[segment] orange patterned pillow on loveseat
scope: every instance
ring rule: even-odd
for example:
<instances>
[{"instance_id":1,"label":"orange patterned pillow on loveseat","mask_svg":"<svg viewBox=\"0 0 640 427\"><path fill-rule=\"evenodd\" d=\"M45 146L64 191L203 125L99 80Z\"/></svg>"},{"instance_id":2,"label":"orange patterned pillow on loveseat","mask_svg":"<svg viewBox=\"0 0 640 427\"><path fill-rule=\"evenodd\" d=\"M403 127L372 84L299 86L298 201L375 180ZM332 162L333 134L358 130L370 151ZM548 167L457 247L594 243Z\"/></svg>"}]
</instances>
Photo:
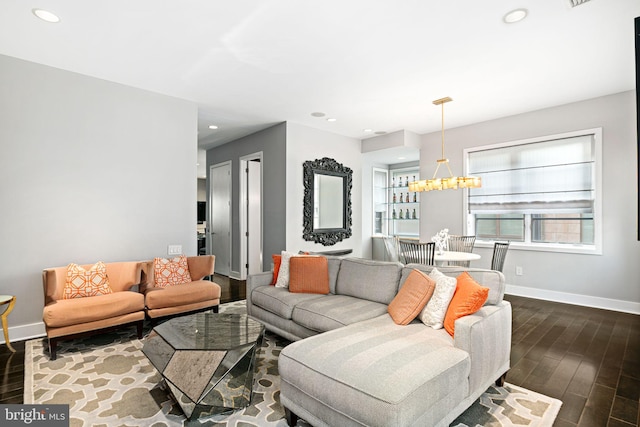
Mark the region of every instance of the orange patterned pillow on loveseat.
<instances>
[{"instance_id":1,"label":"orange patterned pillow on loveseat","mask_svg":"<svg viewBox=\"0 0 640 427\"><path fill-rule=\"evenodd\" d=\"M67 275L64 287L63 299L70 299L111 294L112 290L110 286L106 271L106 265L100 261L87 270L77 264L71 263L67 266Z\"/></svg>"},{"instance_id":2,"label":"orange patterned pillow on loveseat","mask_svg":"<svg viewBox=\"0 0 640 427\"><path fill-rule=\"evenodd\" d=\"M155 258L153 263L155 287L165 287L174 285L190 283L192 279L189 272L188 263L186 256L182 255L171 260L163 258Z\"/></svg>"}]
</instances>

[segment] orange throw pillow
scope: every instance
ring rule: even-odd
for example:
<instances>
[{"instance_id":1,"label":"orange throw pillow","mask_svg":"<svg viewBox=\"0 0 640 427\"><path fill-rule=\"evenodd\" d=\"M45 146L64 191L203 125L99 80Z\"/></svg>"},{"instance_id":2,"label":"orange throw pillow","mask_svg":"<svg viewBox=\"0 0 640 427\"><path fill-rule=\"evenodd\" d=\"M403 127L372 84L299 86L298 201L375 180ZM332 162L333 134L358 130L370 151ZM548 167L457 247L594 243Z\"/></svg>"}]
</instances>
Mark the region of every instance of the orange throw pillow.
<instances>
[{"instance_id":1,"label":"orange throw pillow","mask_svg":"<svg viewBox=\"0 0 640 427\"><path fill-rule=\"evenodd\" d=\"M293 293L329 294L330 290L329 283L328 262L326 257L320 256L295 256L290 258L289 275L289 291Z\"/></svg>"},{"instance_id":2,"label":"orange throw pillow","mask_svg":"<svg viewBox=\"0 0 640 427\"><path fill-rule=\"evenodd\" d=\"M271 281L270 285L275 285L277 280L280 268L281 262L281 255L279 254L273 254L272 257L274 267L273 272L272 283Z\"/></svg>"},{"instance_id":3,"label":"orange throw pillow","mask_svg":"<svg viewBox=\"0 0 640 427\"><path fill-rule=\"evenodd\" d=\"M100 261L87 270L76 264L72 263L67 266L67 275L64 288L63 299L69 299L110 294L112 293L106 271L106 265Z\"/></svg>"},{"instance_id":4,"label":"orange throw pillow","mask_svg":"<svg viewBox=\"0 0 640 427\"><path fill-rule=\"evenodd\" d=\"M188 283L192 282L188 267L188 262L186 256L182 255L171 260L163 258L154 258L154 278L155 286L163 288L169 286Z\"/></svg>"},{"instance_id":5,"label":"orange throw pillow","mask_svg":"<svg viewBox=\"0 0 640 427\"><path fill-rule=\"evenodd\" d=\"M463 272L457 278L457 287L446 313L444 323L444 327L451 336L454 336L455 322L458 318L475 313L482 307L488 298L489 288L480 285L470 276L468 272Z\"/></svg>"},{"instance_id":6,"label":"orange throw pillow","mask_svg":"<svg viewBox=\"0 0 640 427\"><path fill-rule=\"evenodd\" d=\"M422 310L426 305L433 294L436 282L420 270L414 269L408 276L404 283L388 307L388 312L396 324L403 325L409 324Z\"/></svg>"}]
</instances>

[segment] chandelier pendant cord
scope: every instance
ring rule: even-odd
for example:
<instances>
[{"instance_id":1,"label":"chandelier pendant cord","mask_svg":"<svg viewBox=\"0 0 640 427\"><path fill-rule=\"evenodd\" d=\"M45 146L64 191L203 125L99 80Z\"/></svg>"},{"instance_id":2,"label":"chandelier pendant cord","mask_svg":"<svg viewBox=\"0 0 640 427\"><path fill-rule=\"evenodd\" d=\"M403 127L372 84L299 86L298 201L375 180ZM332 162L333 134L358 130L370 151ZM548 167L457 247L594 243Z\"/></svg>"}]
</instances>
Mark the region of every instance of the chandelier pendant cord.
<instances>
[{"instance_id":1,"label":"chandelier pendant cord","mask_svg":"<svg viewBox=\"0 0 640 427\"><path fill-rule=\"evenodd\" d=\"M436 179L436 178L440 165L444 163L448 169L449 175L451 178L453 175L449 164L449 160L445 157L445 139L444 116L444 104L452 99L447 97L434 101L434 104L441 104L441 159L437 160L437 166L433 175L432 179Z\"/></svg>"}]
</instances>

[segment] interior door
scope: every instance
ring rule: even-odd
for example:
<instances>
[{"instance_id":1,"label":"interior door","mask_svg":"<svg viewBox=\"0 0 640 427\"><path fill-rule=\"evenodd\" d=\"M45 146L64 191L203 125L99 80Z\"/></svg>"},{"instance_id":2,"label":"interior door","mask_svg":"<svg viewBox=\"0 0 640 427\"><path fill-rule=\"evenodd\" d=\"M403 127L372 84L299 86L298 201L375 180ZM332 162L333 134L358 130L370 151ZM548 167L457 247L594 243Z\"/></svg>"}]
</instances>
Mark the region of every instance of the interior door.
<instances>
[{"instance_id":1,"label":"interior door","mask_svg":"<svg viewBox=\"0 0 640 427\"><path fill-rule=\"evenodd\" d=\"M261 164L259 159L255 159L247 162L247 233L247 262L248 266L247 270L248 274L255 274L263 271L262 248L262 234L261 177Z\"/></svg>"},{"instance_id":2,"label":"interior door","mask_svg":"<svg viewBox=\"0 0 640 427\"><path fill-rule=\"evenodd\" d=\"M210 253L216 256L215 265L215 273L227 276L230 274L231 250L231 162L226 162L220 164L211 166L210 171L210 207L209 211L210 215L209 228Z\"/></svg>"}]
</instances>

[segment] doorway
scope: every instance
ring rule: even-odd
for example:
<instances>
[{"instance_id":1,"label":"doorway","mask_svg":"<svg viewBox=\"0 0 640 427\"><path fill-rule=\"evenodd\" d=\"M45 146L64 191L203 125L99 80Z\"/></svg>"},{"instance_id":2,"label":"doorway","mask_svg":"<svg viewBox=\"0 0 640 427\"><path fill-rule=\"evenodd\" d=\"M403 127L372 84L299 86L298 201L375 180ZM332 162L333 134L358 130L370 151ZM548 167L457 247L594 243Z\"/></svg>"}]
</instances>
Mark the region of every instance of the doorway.
<instances>
[{"instance_id":1,"label":"doorway","mask_svg":"<svg viewBox=\"0 0 640 427\"><path fill-rule=\"evenodd\" d=\"M240 178L240 220L241 252L240 267L240 279L245 280L247 275L263 272L263 234L262 230L263 224L262 195L262 152L259 152L240 158L240 167L241 171Z\"/></svg>"},{"instance_id":2,"label":"doorway","mask_svg":"<svg viewBox=\"0 0 640 427\"><path fill-rule=\"evenodd\" d=\"M208 235L207 244L209 254L215 255L215 273L227 276L229 276L231 268L231 162L230 161L210 166L209 177L210 181Z\"/></svg>"}]
</instances>

